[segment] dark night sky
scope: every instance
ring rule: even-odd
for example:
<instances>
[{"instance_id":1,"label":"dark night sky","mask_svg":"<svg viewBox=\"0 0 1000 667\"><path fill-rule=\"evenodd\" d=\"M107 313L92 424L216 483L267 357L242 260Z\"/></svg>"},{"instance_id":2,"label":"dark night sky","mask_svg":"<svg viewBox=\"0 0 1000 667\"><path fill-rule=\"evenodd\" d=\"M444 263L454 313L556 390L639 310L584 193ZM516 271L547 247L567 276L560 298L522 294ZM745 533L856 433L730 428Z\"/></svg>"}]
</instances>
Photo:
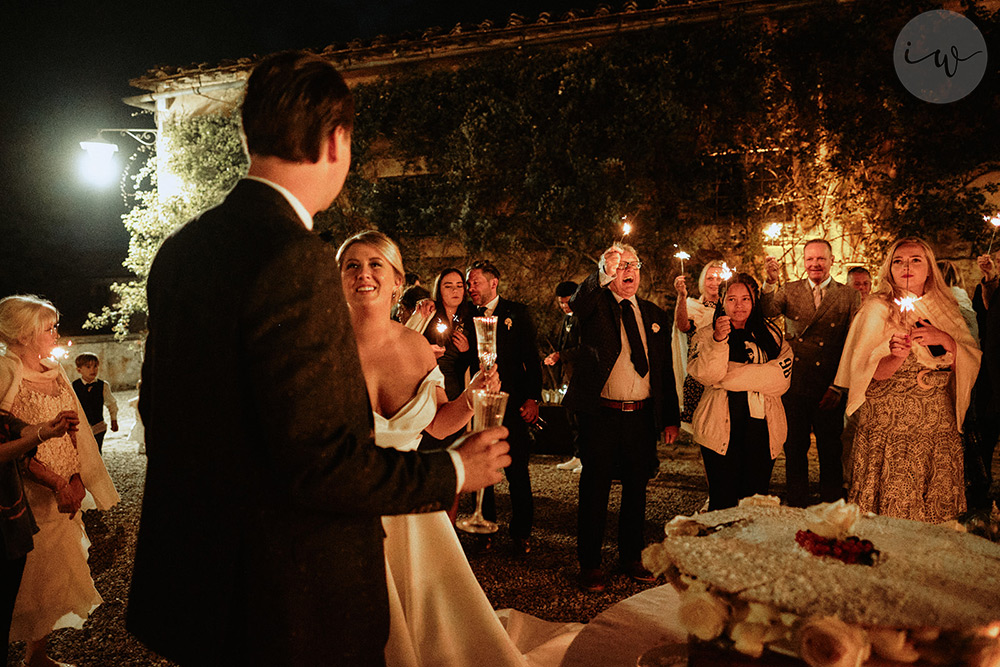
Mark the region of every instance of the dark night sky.
<instances>
[{"instance_id":1,"label":"dark night sky","mask_svg":"<svg viewBox=\"0 0 1000 667\"><path fill-rule=\"evenodd\" d=\"M83 289L85 278L129 276L121 266L129 241L119 216L126 210L117 184L100 191L81 182L77 172L80 144L104 127L153 127L153 118L123 104L120 98L141 93L127 83L154 66L207 63L294 48L318 47L381 34L396 35L433 26L448 28L459 22L476 24L489 17L499 24L513 11L533 20L542 10L556 14L572 7L592 10L599 0L344 0L223 3L219 0L189 0L157 2L9 0L4 3L4 26L0 31L0 62L3 66L0 97L0 297L21 291L49 296L64 313L63 324L73 334L88 310L98 310L107 300L106 292ZM122 138L119 156L131 154L135 144Z\"/></svg>"}]
</instances>

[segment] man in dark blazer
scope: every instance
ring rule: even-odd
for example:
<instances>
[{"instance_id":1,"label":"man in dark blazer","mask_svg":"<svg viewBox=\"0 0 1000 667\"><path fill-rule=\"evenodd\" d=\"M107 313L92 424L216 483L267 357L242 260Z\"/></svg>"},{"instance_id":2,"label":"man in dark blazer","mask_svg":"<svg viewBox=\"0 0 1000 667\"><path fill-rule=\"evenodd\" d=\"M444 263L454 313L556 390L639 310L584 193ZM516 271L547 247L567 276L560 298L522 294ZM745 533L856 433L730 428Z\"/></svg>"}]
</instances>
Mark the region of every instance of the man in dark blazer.
<instances>
[{"instance_id":1,"label":"man in dark blazer","mask_svg":"<svg viewBox=\"0 0 1000 667\"><path fill-rule=\"evenodd\" d=\"M500 272L490 261L477 260L470 265L466 276L469 295L479 315L497 317L497 361L502 391L509 393L503 424L509 431L508 439L512 463L505 471L509 487L511 506L510 533L516 555L526 555L531 549L530 537L533 524L533 501L529 471L530 445L528 425L538 420L538 406L541 399L541 370L534 324L525 305L498 296ZM488 488L484 497L483 514L490 521L496 521L496 509L493 488Z\"/></svg>"},{"instance_id":2,"label":"man in dark blazer","mask_svg":"<svg viewBox=\"0 0 1000 667\"><path fill-rule=\"evenodd\" d=\"M146 431L148 466L126 627L151 649L183 665L381 665L388 632L388 608L380 515L449 508L458 490L471 490L498 481L497 466L507 463L501 428L467 440L457 459L448 453L405 453L373 446L373 421L333 249L311 234L312 214L329 206L343 185L349 167L353 102L344 80L329 62L309 53L285 53L263 60L249 78L242 115L251 168L221 204L185 225L163 242L148 277L149 318L139 408Z\"/></svg>"},{"instance_id":3,"label":"man in dark blazer","mask_svg":"<svg viewBox=\"0 0 1000 667\"><path fill-rule=\"evenodd\" d=\"M851 322L860 305L861 297L858 291L832 279L830 272L834 258L831 245L825 239L812 239L805 244L803 251L807 278L777 287L779 268L776 258L767 257L765 267L767 276L760 300L766 317L784 316L785 337L794 352L790 389L782 396L789 431L785 445L787 502L790 506L803 507L810 504L807 457L810 446L810 433L815 434L820 470L820 501L831 502L844 497L841 435L843 430L845 401L840 390L833 383Z\"/></svg>"},{"instance_id":4,"label":"man in dark blazer","mask_svg":"<svg viewBox=\"0 0 1000 667\"><path fill-rule=\"evenodd\" d=\"M558 331L556 349L544 358L543 363L547 366L555 366L558 385L555 389L567 388L571 380L576 356L580 353L580 338L579 321L569 305L570 300L578 288L578 284L572 281L563 281L558 284L556 290L556 303L564 315ZM579 434L577 420L575 414L567 408L566 412L572 438L573 454L572 458L555 466L559 469L578 473L583 470L579 457Z\"/></svg>"},{"instance_id":5,"label":"man in dark blazer","mask_svg":"<svg viewBox=\"0 0 1000 667\"><path fill-rule=\"evenodd\" d=\"M675 442L679 428L679 408L673 373L670 342L671 319L654 303L635 297L640 281L641 262L632 246L618 244L605 251L598 271L586 278L569 303L580 322L581 348L564 404L578 415L581 433L580 449L583 469L580 475L577 549L580 568L579 587L588 592L602 592L606 582L600 562L612 479L621 479L622 494L618 536L619 559L622 570L633 579L647 584L655 579L641 564L641 551L645 546L644 529L647 482L658 472L657 443L661 431L667 443Z\"/></svg>"}]
</instances>

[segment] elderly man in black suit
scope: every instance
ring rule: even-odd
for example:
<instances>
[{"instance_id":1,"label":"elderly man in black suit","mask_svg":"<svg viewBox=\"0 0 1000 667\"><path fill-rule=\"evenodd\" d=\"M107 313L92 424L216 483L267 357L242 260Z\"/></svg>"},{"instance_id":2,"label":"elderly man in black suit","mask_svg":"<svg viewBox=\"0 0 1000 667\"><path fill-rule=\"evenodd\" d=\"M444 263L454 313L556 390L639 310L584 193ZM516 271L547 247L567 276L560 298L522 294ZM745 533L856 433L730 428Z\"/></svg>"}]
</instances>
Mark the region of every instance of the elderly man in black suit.
<instances>
[{"instance_id":1,"label":"elderly man in black suit","mask_svg":"<svg viewBox=\"0 0 1000 667\"><path fill-rule=\"evenodd\" d=\"M497 318L497 361L502 391L509 393L503 424L509 431L508 439L512 461L505 471L509 487L511 503L511 516L509 528L516 555L527 555L530 551L534 509L529 470L530 444L528 425L538 420L538 408L541 397L541 372L535 326L525 305L498 296L500 272L490 261L478 260L470 265L466 276L469 295L480 316L492 316ZM483 514L488 520L496 521L496 509L493 488L489 488L484 496Z\"/></svg>"},{"instance_id":2,"label":"elderly man in black suit","mask_svg":"<svg viewBox=\"0 0 1000 667\"><path fill-rule=\"evenodd\" d=\"M577 544L581 589L590 592L602 592L606 582L600 562L612 479L621 479L622 494L618 536L619 559L622 570L636 582L652 582L655 578L641 566L647 483L658 471L656 446L660 431L668 444L677 438L679 426L679 408L672 367L670 341L671 319L654 303L636 297L642 264L631 245L614 245L603 254L599 269L582 283L569 303L579 319L582 347L564 403L578 414L581 434L580 453L583 464L579 488L578 531Z\"/></svg>"},{"instance_id":3,"label":"elderly man in black suit","mask_svg":"<svg viewBox=\"0 0 1000 667\"><path fill-rule=\"evenodd\" d=\"M833 384L850 324L860 305L861 296L858 291L832 279L830 272L834 258L831 244L824 239L812 239L804 245L804 262L808 278L777 286L779 267L776 258L767 256L765 266L767 276L760 301L767 317L784 316L785 337L793 350L794 358L790 388L782 397L788 424L788 433L785 446L787 503L792 506L803 507L810 504L807 455L811 444L810 433L815 434L820 470L820 501L831 502L844 497L841 435L844 425L844 403L841 391Z\"/></svg>"},{"instance_id":4,"label":"elderly man in black suit","mask_svg":"<svg viewBox=\"0 0 1000 667\"><path fill-rule=\"evenodd\" d=\"M292 52L269 57L256 67L249 79L241 116L251 163L249 171L220 205L186 224L163 243L148 277L149 318L139 408L146 431L148 466L126 627L153 650L183 665L383 665L389 621L380 515L449 508L458 490L473 490L499 480L497 470L508 462L502 427L469 439L458 453L406 453L374 446L373 423L334 251L311 233L313 214L328 207L342 188L349 166L354 101L341 76L329 62L316 55Z\"/></svg>"}]
</instances>

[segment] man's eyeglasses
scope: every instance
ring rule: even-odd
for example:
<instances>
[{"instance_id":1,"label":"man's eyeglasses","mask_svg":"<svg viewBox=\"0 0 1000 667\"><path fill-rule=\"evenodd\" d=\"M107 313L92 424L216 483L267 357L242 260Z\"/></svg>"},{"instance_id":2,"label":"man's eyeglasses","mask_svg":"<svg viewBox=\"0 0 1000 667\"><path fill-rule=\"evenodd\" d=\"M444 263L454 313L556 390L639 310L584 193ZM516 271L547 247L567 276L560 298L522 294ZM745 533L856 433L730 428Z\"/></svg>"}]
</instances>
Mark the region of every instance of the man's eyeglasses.
<instances>
[{"instance_id":1,"label":"man's eyeglasses","mask_svg":"<svg viewBox=\"0 0 1000 667\"><path fill-rule=\"evenodd\" d=\"M628 261L624 262L620 262L618 266L618 270L624 271L630 268L634 268L639 271L642 267L642 262L637 260L633 262Z\"/></svg>"}]
</instances>

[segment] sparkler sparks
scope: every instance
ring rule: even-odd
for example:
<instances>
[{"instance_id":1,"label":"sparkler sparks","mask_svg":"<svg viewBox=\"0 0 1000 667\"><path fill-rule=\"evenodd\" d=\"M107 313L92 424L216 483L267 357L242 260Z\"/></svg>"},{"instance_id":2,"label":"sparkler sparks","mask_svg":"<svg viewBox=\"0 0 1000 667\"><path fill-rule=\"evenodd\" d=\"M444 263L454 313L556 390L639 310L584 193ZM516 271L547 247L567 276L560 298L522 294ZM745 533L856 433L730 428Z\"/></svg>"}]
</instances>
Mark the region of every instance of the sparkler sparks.
<instances>
[{"instance_id":1,"label":"sparkler sparks","mask_svg":"<svg viewBox=\"0 0 1000 667\"><path fill-rule=\"evenodd\" d=\"M984 216L984 221L992 225L994 229L991 238L987 254L992 254L992 247L996 234L998 228L1000 228L1000 213L991 217L987 216Z\"/></svg>"},{"instance_id":2,"label":"sparkler sparks","mask_svg":"<svg viewBox=\"0 0 1000 667\"><path fill-rule=\"evenodd\" d=\"M773 241L779 238L781 234L782 230L781 224L776 222L768 226L763 232L766 239Z\"/></svg>"},{"instance_id":3,"label":"sparkler sparks","mask_svg":"<svg viewBox=\"0 0 1000 667\"><path fill-rule=\"evenodd\" d=\"M673 255L680 260L681 268L681 273L684 274L684 261L691 258L691 257L686 251L680 250Z\"/></svg>"},{"instance_id":4,"label":"sparkler sparks","mask_svg":"<svg viewBox=\"0 0 1000 667\"><path fill-rule=\"evenodd\" d=\"M729 267L727 263L723 262L722 269L720 273L720 277L725 281L729 280L733 277L734 273L731 267Z\"/></svg>"}]
</instances>

